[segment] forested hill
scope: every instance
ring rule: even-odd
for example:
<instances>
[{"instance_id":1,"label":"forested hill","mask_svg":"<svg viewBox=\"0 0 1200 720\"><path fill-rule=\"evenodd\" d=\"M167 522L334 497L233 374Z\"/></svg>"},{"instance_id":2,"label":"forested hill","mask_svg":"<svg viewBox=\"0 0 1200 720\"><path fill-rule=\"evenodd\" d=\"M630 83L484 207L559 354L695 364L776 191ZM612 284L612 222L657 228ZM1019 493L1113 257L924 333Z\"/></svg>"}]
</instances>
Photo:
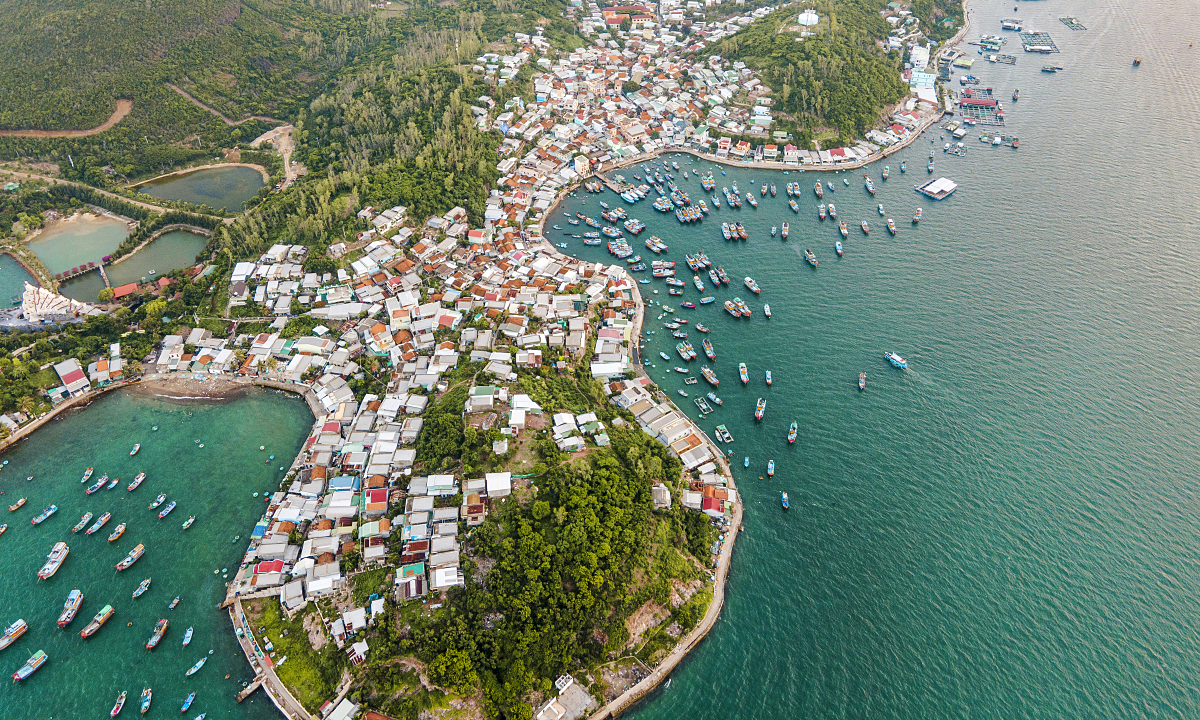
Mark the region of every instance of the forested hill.
<instances>
[{"instance_id":1,"label":"forested hill","mask_svg":"<svg viewBox=\"0 0 1200 720\"><path fill-rule=\"evenodd\" d=\"M161 102L164 81L173 82L232 118L254 115L285 116L306 103L317 84L387 32L382 17L368 13L368 0L149 0L0 0L0 129L86 129L101 124L113 111L117 97L133 99L136 113L148 110L138 104Z\"/></svg>"},{"instance_id":2,"label":"forested hill","mask_svg":"<svg viewBox=\"0 0 1200 720\"><path fill-rule=\"evenodd\" d=\"M879 15L887 0L822 0L816 4L821 23L809 29L817 35L801 39L797 24L798 6L790 6L761 19L718 45L715 51L726 58L740 60L760 71L764 80L773 89L777 109L790 114L801 126L837 129L844 139L860 136L878 121L883 107L903 97L908 88L899 75L903 62L899 52L886 53L875 44L887 36L892 27Z\"/></svg>"}]
</instances>

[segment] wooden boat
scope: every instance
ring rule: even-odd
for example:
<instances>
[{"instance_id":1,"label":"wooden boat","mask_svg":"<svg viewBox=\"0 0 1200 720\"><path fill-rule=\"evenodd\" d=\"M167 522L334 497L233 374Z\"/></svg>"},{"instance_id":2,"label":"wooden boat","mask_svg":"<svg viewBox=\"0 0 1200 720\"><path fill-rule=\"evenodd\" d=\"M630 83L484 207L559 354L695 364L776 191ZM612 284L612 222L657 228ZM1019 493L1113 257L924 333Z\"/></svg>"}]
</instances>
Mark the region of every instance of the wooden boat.
<instances>
[{"instance_id":1,"label":"wooden boat","mask_svg":"<svg viewBox=\"0 0 1200 720\"><path fill-rule=\"evenodd\" d=\"M27 498L21 498L15 503L7 507L9 511L15 511L25 505L27 501Z\"/></svg>"}]
</instances>

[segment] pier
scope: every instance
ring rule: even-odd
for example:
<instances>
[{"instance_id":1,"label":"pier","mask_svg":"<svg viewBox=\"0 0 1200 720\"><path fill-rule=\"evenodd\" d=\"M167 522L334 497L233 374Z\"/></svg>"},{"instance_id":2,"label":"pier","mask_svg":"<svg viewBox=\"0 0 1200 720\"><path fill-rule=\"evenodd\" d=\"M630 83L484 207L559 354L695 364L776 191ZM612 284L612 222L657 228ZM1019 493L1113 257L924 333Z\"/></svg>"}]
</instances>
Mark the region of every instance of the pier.
<instances>
[{"instance_id":1,"label":"pier","mask_svg":"<svg viewBox=\"0 0 1200 720\"><path fill-rule=\"evenodd\" d=\"M253 682L236 695L235 700L240 703L261 687L264 681L264 676L260 675L255 678Z\"/></svg>"}]
</instances>

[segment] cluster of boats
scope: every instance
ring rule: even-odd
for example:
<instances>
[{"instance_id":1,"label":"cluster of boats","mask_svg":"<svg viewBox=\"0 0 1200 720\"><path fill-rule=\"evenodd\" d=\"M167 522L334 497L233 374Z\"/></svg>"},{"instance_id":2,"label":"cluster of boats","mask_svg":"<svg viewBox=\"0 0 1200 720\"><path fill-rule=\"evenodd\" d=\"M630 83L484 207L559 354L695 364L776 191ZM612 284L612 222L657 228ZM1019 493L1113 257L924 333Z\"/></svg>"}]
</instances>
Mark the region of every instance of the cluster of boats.
<instances>
[{"instance_id":1,"label":"cluster of boats","mask_svg":"<svg viewBox=\"0 0 1200 720\"><path fill-rule=\"evenodd\" d=\"M666 243L656 236L650 236L645 242L645 246L651 251L657 254L660 254L668 250L668 246Z\"/></svg>"},{"instance_id":2,"label":"cluster of boats","mask_svg":"<svg viewBox=\"0 0 1200 720\"><path fill-rule=\"evenodd\" d=\"M748 239L748 232L741 223L726 223L722 222L722 231L723 235L726 240L740 239L744 240Z\"/></svg>"},{"instance_id":3,"label":"cluster of boats","mask_svg":"<svg viewBox=\"0 0 1200 720\"><path fill-rule=\"evenodd\" d=\"M736 297L731 300L726 300L724 306L728 313L736 318L749 317L752 315L752 311L740 297Z\"/></svg>"}]
</instances>

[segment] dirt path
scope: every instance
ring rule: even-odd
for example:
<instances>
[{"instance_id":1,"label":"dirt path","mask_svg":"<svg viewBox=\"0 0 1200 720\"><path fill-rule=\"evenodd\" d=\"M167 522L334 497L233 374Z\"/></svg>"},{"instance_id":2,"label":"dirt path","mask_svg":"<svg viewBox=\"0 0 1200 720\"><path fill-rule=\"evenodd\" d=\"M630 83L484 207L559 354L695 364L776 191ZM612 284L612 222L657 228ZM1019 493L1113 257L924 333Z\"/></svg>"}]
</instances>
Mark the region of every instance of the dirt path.
<instances>
[{"instance_id":1,"label":"dirt path","mask_svg":"<svg viewBox=\"0 0 1200 720\"><path fill-rule=\"evenodd\" d=\"M0 137L62 138L86 137L109 130L130 113L133 107L132 100L118 99L116 103L116 109L104 123L91 129L79 130L0 130Z\"/></svg>"},{"instance_id":2,"label":"dirt path","mask_svg":"<svg viewBox=\"0 0 1200 720\"><path fill-rule=\"evenodd\" d=\"M293 183L297 177L307 172L303 165L297 164L293 165L291 158L294 148L294 143L291 134L295 127L290 124L271 129L250 143L251 148L259 148L263 143L274 145L282 156L285 172L285 177L278 190L284 190Z\"/></svg>"},{"instance_id":3,"label":"dirt path","mask_svg":"<svg viewBox=\"0 0 1200 720\"><path fill-rule=\"evenodd\" d=\"M168 87L191 102L195 106L212 114L220 118L229 126L238 126L250 120L260 120L265 122L280 123L285 121L265 116L261 116L255 115L241 120L235 121L229 118L217 110L205 104L184 90L171 83L165 83Z\"/></svg>"}]
</instances>

